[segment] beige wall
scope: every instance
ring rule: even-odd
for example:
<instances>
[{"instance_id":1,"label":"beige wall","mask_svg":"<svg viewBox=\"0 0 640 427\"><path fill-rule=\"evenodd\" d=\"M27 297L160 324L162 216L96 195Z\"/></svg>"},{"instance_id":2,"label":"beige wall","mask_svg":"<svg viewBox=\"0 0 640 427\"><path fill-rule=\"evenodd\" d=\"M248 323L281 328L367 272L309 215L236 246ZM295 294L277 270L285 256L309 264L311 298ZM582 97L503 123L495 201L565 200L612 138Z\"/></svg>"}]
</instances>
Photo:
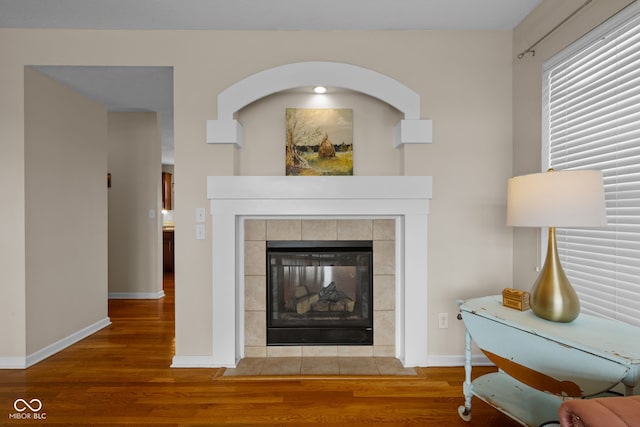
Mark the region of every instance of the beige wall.
<instances>
[{"instance_id":1,"label":"beige wall","mask_svg":"<svg viewBox=\"0 0 640 427\"><path fill-rule=\"evenodd\" d=\"M237 120L242 124L244 139L243 147L237 150L235 175L283 175L285 168L284 160L285 140L284 112L286 108L347 108L353 111L354 175L402 175L401 152L392 144L395 125L403 118L401 113L389 105L367 95L343 90L335 89L328 95L316 96L305 93L281 93L261 99L242 109L237 116Z\"/></svg>"},{"instance_id":2,"label":"beige wall","mask_svg":"<svg viewBox=\"0 0 640 427\"><path fill-rule=\"evenodd\" d=\"M523 51L583 4L585 0L568 0L560 2L553 0L544 0L514 31L513 61L514 79L514 143L513 174L518 175L541 171L542 105L542 69L544 62L614 14L630 2L626 0L612 0L592 2L584 9L535 48L535 56L528 54L521 59L517 59L517 54ZM539 231L532 229L516 229L514 233L514 286L528 291L537 277L536 266L541 264Z\"/></svg>"},{"instance_id":3,"label":"beige wall","mask_svg":"<svg viewBox=\"0 0 640 427\"><path fill-rule=\"evenodd\" d=\"M107 273L106 112L102 106L81 96L28 67L25 70L25 103L26 233L26 353L31 354L107 317Z\"/></svg>"},{"instance_id":4,"label":"beige wall","mask_svg":"<svg viewBox=\"0 0 640 427\"><path fill-rule=\"evenodd\" d=\"M3 272L3 283L0 289L0 360L5 360L7 364L19 363L18 358L24 358L26 351L26 296L25 289L26 279L25 228L25 151L24 128L24 66L19 62L14 61L0 67L0 84L5 91L0 99L0 139L1 143L0 168L0 180L3 184L3 209L0 209L0 267ZM0 51L4 52L14 48L7 38L0 36Z\"/></svg>"},{"instance_id":5,"label":"beige wall","mask_svg":"<svg viewBox=\"0 0 640 427\"><path fill-rule=\"evenodd\" d=\"M162 290L161 241L161 149L158 113L126 112L108 113L108 164L112 185L108 192L109 254L109 295L121 297L143 297L152 298L160 295Z\"/></svg>"},{"instance_id":6,"label":"beige wall","mask_svg":"<svg viewBox=\"0 0 640 427\"><path fill-rule=\"evenodd\" d=\"M22 179L23 115L14 109L23 104L21 67L26 64L57 65L158 65L174 67L174 121L176 189L176 353L182 356L211 354L211 237L201 241L194 238L195 208L209 206L206 197L206 176L251 173L248 166L256 164L260 150L237 153L233 146L205 144L205 120L216 118L216 95L240 79L275 66L304 61L333 61L358 65L384 74L415 90L421 97L422 118L433 119L434 143L430 145L410 145L398 150L380 145L380 151L356 157L355 162L367 161L355 169L365 173L420 175L434 175L434 194L429 222L429 289L429 353L433 355L462 355L464 337L461 322L455 322L456 299L498 292L512 283L512 233L504 224L506 180L512 173L512 34L508 31L468 32L413 31L403 32L249 32L18 30L0 30L0 55L4 62L0 74L0 112L9 114L10 121L1 120L0 140L7 141L7 156L0 160L5 181L17 183L8 189L7 200L17 204L18 210L13 216L3 212L3 230L18 249L23 245ZM0 301L18 296L24 285L21 270L22 256L10 254L6 270L12 286L0 289ZM0 322L0 332L11 338L0 344L0 354L11 354L23 335L5 329L13 324ZM247 148L259 142L281 148L282 139L269 140L248 134ZM450 330L437 329L437 312L450 313ZM372 125L376 116L354 117L354 124L362 129ZM274 168L263 173L278 173Z\"/></svg>"}]
</instances>

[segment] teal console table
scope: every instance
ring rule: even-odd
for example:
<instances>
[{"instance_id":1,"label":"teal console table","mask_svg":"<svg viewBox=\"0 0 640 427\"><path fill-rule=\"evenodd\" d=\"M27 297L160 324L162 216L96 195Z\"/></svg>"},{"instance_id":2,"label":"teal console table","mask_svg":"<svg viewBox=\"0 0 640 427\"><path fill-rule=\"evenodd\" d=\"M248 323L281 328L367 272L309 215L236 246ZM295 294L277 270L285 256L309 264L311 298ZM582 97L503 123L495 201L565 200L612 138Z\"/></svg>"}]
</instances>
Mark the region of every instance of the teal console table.
<instances>
[{"instance_id":1,"label":"teal console table","mask_svg":"<svg viewBox=\"0 0 640 427\"><path fill-rule=\"evenodd\" d=\"M625 385L625 395L631 395L640 378L640 328L616 321L583 314L570 323L551 322L538 317L531 311L520 311L502 306L502 296L497 295L467 300L459 302L460 315L466 326L464 405L459 407L459 415L466 421L471 420L471 398L475 396L526 426L543 426L558 425L558 408L564 399L579 398L601 395L621 383ZM471 382L471 352L472 340L498 368L498 372L483 375Z\"/></svg>"}]
</instances>

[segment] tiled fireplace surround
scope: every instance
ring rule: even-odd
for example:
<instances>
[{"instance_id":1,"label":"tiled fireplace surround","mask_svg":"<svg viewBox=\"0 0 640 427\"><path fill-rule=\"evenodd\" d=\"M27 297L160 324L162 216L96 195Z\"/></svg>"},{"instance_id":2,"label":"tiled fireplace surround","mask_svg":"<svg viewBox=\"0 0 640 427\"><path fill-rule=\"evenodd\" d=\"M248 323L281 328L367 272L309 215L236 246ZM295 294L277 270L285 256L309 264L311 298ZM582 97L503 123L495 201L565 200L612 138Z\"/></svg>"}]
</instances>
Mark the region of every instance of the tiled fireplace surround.
<instances>
[{"instance_id":1,"label":"tiled fireplace surround","mask_svg":"<svg viewBox=\"0 0 640 427\"><path fill-rule=\"evenodd\" d=\"M266 220L250 219L245 221L244 230L245 326L245 357L301 357L338 356L343 357L358 356L395 357L395 221L391 219L356 219L324 220L298 219ZM266 346L266 240L373 240L374 338L374 346L344 346L332 345L310 346Z\"/></svg>"},{"instance_id":2,"label":"tiled fireplace surround","mask_svg":"<svg viewBox=\"0 0 640 427\"><path fill-rule=\"evenodd\" d=\"M243 357L296 356L394 356L406 367L427 366L428 353L427 348L427 222L432 189L432 176L283 177L279 176L208 176L207 193L210 202L212 247L212 354L205 359L197 356L199 366L235 367ZM265 302L265 240L318 239L365 239L374 241L374 346L266 347L264 337L266 325ZM187 364L174 358L174 366Z\"/></svg>"}]
</instances>

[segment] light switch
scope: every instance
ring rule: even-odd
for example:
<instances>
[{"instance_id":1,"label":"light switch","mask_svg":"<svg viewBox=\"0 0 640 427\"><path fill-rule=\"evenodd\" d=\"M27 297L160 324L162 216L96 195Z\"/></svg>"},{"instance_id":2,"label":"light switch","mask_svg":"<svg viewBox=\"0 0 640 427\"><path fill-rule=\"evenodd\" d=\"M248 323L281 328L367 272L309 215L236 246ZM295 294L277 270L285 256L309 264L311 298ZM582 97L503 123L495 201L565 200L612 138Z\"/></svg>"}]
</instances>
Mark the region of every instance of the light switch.
<instances>
[{"instance_id":1,"label":"light switch","mask_svg":"<svg viewBox=\"0 0 640 427\"><path fill-rule=\"evenodd\" d=\"M196 223L205 223L206 219L206 213L205 208L196 208Z\"/></svg>"},{"instance_id":2,"label":"light switch","mask_svg":"<svg viewBox=\"0 0 640 427\"><path fill-rule=\"evenodd\" d=\"M196 240L205 240L205 224L196 224L195 230L195 234Z\"/></svg>"},{"instance_id":3,"label":"light switch","mask_svg":"<svg viewBox=\"0 0 640 427\"><path fill-rule=\"evenodd\" d=\"M156 213L154 209L150 209L148 213L148 215L150 219L154 219L156 215Z\"/></svg>"}]
</instances>

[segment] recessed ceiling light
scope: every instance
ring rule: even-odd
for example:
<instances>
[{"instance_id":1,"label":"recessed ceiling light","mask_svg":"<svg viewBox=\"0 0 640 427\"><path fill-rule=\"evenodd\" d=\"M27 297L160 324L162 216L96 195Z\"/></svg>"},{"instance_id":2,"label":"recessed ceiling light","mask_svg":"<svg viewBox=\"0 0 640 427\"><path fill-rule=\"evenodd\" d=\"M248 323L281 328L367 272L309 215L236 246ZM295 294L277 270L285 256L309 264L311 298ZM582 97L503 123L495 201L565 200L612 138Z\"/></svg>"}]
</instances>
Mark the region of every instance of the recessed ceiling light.
<instances>
[{"instance_id":1,"label":"recessed ceiling light","mask_svg":"<svg viewBox=\"0 0 640 427\"><path fill-rule=\"evenodd\" d=\"M325 92L327 91L326 87L322 86L317 86L313 88L314 93L319 94L327 93Z\"/></svg>"}]
</instances>

